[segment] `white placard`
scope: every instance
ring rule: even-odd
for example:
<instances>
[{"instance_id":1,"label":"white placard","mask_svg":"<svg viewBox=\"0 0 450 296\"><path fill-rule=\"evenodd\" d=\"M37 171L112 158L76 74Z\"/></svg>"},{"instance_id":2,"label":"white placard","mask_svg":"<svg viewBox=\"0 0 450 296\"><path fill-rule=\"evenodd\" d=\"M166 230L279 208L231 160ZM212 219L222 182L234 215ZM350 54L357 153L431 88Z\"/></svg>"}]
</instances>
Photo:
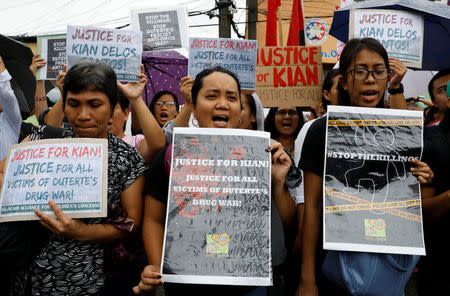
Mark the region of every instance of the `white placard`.
<instances>
[{"instance_id":1,"label":"white placard","mask_svg":"<svg viewBox=\"0 0 450 296\"><path fill-rule=\"evenodd\" d=\"M10 146L6 162L6 166L0 198L0 222L26 220L39 220L33 210L38 209L49 214L53 213L49 206L48 201L53 200L68 216L80 218L91 217L106 217L107 211L107 139L53 139L49 140L41 140Z\"/></svg>"},{"instance_id":2,"label":"white placard","mask_svg":"<svg viewBox=\"0 0 450 296\"><path fill-rule=\"evenodd\" d=\"M422 68L423 50L423 16L409 12L394 10L381 10L363 9L361 10L351 10L350 13L349 39L354 38L361 38L370 37L378 40L385 48L389 56L402 60L406 65L418 68Z\"/></svg>"},{"instance_id":3,"label":"white placard","mask_svg":"<svg viewBox=\"0 0 450 296\"><path fill-rule=\"evenodd\" d=\"M142 54L142 33L137 31L110 29L95 27L67 26L67 70L80 61L86 59L105 62L113 68L119 81L138 81L137 73L140 73L140 69Z\"/></svg>"}]
</instances>

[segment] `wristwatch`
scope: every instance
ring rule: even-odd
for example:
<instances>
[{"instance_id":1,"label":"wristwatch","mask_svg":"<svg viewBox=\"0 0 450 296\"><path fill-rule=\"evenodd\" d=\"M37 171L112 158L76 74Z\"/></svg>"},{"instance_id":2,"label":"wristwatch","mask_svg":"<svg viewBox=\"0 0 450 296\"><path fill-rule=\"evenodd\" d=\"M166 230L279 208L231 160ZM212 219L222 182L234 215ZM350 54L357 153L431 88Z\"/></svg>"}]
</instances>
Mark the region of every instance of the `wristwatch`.
<instances>
[{"instance_id":1,"label":"wristwatch","mask_svg":"<svg viewBox=\"0 0 450 296\"><path fill-rule=\"evenodd\" d=\"M404 92L404 88L402 83L401 83L399 88L388 88L388 93L392 95L401 94L405 93Z\"/></svg>"}]
</instances>

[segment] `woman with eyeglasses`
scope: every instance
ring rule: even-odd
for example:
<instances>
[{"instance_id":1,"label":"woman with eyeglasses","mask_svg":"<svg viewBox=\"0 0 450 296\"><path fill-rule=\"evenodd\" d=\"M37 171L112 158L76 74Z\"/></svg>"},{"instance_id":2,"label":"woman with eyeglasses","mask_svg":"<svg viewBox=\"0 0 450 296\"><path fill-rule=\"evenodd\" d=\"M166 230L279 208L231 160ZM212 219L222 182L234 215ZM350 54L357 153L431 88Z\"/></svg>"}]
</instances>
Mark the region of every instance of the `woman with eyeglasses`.
<instances>
[{"instance_id":1,"label":"woman with eyeglasses","mask_svg":"<svg viewBox=\"0 0 450 296\"><path fill-rule=\"evenodd\" d=\"M271 138L281 143L286 151L287 151L293 159L294 156L294 143L297 136L300 130L304 123L303 115L300 107L271 107L264 123L264 127L265 131L270 132Z\"/></svg>"},{"instance_id":2,"label":"woman with eyeglasses","mask_svg":"<svg viewBox=\"0 0 450 296\"><path fill-rule=\"evenodd\" d=\"M169 91L165 90L159 92L155 94L154 98L150 106L150 110L161 127L168 122L173 119L178 115L179 104L176 95Z\"/></svg>"},{"instance_id":3,"label":"woman with eyeglasses","mask_svg":"<svg viewBox=\"0 0 450 296\"><path fill-rule=\"evenodd\" d=\"M389 58L385 49L377 40L371 38L351 39L344 48L340 58L338 97L339 105L375 108L384 108L384 94L387 87L390 95L389 102L391 108L401 108L406 104L404 99L401 81L406 72L404 65L397 59ZM300 284L297 291L297 295L349 295L348 291L344 291L327 281L320 271L326 253L323 249L321 240L322 214L322 200L325 140L327 121L327 117L322 117L314 122L308 130L302 149L302 153L299 166L304 171L304 187L305 209L302 238L302 256ZM433 174L428 165L417 160L412 160L415 167L410 169L421 184L430 182Z\"/></svg>"}]
</instances>

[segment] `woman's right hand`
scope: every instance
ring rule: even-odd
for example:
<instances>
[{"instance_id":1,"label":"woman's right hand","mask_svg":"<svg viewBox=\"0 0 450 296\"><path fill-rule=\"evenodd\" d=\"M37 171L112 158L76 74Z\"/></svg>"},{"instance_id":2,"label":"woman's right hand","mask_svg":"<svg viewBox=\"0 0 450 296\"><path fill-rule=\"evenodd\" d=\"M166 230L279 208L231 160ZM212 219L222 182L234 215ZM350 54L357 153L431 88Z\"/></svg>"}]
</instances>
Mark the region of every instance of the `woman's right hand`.
<instances>
[{"instance_id":1,"label":"woman's right hand","mask_svg":"<svg viewBox=\"0 0 450 296\"><path fill-rule=\"evenodd\" d=\"M181 77L180 88L180 92L184 98L186 103L188 104L192 104L192 97L191 92L194 80L192 77L186 76L182 78Z\"/></svg>"},{"instance_id":2,"label":"woman's right hand","mask_svg":"<svg viewBox=\"0 0 450 296\"><path fill-rule=\"evenodd\" d=\"M156 289L159 285L165 283L161 278L160 267L155 265L147 265L141 274L141 279L138 285L133 288L133 293L137 295L151 295L155 293Z\"/></svg>"}]
</instances>

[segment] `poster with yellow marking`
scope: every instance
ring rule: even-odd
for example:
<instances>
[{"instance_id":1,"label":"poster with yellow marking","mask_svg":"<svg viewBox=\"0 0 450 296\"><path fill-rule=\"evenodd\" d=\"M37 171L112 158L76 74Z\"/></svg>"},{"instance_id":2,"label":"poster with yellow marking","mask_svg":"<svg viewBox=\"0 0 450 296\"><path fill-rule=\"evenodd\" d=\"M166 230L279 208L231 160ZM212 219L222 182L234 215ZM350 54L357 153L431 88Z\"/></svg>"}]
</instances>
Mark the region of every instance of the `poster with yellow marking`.
<instances>
[{"instance_id":1,"label":"poster with yellow marking","mask_svg":"<svg viewBox=\"0 0 450 296\"><path fill-rule=\"evenodd\" d=\"M411 159L420 159L422 152L422 112L416 111L330 106L328 110L324 176L323 181L324 188L323 239L325 249L336 250L402 254L425 255L423 234L420 186L418 181L411 171Z\"/></svg>"}]
</instances>

